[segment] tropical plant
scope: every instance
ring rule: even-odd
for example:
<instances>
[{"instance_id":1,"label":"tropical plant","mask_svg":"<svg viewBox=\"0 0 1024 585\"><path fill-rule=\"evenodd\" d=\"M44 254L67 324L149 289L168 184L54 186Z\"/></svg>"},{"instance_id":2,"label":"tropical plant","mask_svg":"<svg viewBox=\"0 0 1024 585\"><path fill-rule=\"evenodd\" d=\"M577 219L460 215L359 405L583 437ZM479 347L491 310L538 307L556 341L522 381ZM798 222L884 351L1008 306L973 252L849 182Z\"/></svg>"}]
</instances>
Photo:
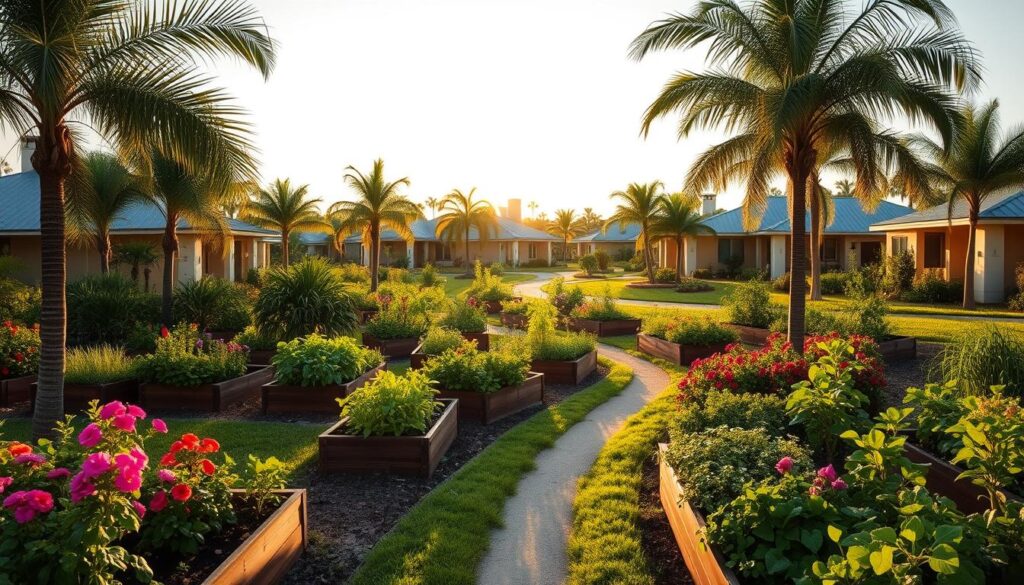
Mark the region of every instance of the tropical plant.
<instances>
[{"instance_id":1,"label":"tropical plant","mask_svg":"<svg viewBox=\"0 0 1024 585\"><path fill-rule=\"evenodd\" d=\"M354 339L347 337L326 338L314 333L306 337L279 344L276 352L271 361L275 369L275 379L278 384L311 387L345 384L354 380L366 372L381 365L385 360L378 350L358 346Z\"/></svg>"},{"instance_id":2,"label":"tropical plant","mask_svg":"<svg viewBox=\"0 0 1024 585\"><path fill-rule=\"evenodd\" d=\"M325 231L329 226L320 216L318 205L322 200L318 198L308 198L308 185L291 186L290 179L275 179L272 183L261 189L255 195L245 206L244 218L255 225L280 232L282 241L282 262L285 267L289 266L290 258L289 239L292 233L298 231Z\"/></svg>"},{"instance_id":3,"label":"tropical plant","mask_svg":"<svg viewBox=\"0 0 1024 585\"><path fill-rule=\"evenodd\" d=\"M172 330L162 328L154 353L139 358L136 369L140 381L173 386L190 387L221 382L241 376L246 372L247 354L245 348L234 343L213 339L207 334L201 334L195 325L180 324Z\"/></svg>"},{"instance_id":4,"label":"tropical plant","mask_svg":"<svg viewBox=\"0 0 1024 585\"><path fill-rule=\"evenodd\" d=\"M145 281L143 290L149 293L149 266L160 258L153 245L147 242L138 241L119 244L114 247L114 262L126 264L130 267L130 275L134 283L138 284L140 269L145 269Z\"/></svg>"},{"instance_id":5,"label":"tropical plant","mask_svg":"<svg viewBox=\"0 0 1024 585\"><path fill-rule=\"evenodd\" d=\"M340 227L345 230L361 233L363 244L369 246L370 292L376 292L379 282L381 230L390 229L406 240L411 239L410 223L424 216L419 207L405 196L399 193L400 187L409 185L411 181L406 177L393 181L387 181L384 176L384 164L382 159L376 159L368 175L351 166L347 166L344 180L360 199L356 201L340 201L331 205L327 212L329 216L341 217Z\"/></svg>"},{"instance_id":6,"label":"tropical plant","mask_svg":"<svg viewBox=\"0 0 1024 585\"><path fill-rule=\"evenodd\" d=\"M855 183L847 179L841 179L843 180L836 181L834 185L835 189L834 195L841 197L853 197L855 194Z\"/></svg>"},{"instance_id":7,"label":"tropical plant","mask_svg":"<svg viewBox=\"0 0 1024 585\"><path fill-rule=\"evenodd\" d=\"M465 301L452 300L449 304L447 313L439 321L439 326L465 333L484 333L487 328L487 314L482 305L472 298Z\"/></svg>"},{"instance_id":8,"label":"tropical plant","mask_svg":"<svg viewBox=\"0 0 1024 585\"><path fill-rule=\"evenodd\" d=\"M652 233L655 239L668 239L674 242L676 249L676 259L675 280L678 284L684 275L684 248L686 238L702 235L713 235L715 231L702 223L700 214L701 204L699 198L676 193L671 195L662 195L658 200L658 209L654 221L651 226Z\"/></svg>"},{"instance_id":9,"label":"tropical plant","mask_svg":"<svg viewBox=\"0 0 1024 585\"><path fill-rule=\"evenodd\" d=\"M127 380L131 380L135 374L135 359L125 354L123 348L106 344L101 344L96 346L69 349L67 355L65 382L73 384L100 384Z\"/></svg>"},{"instance_id":10,"label":"tropical plant","mask_svg":"<svg viewBox=\"0 0 1024 585\"><path fill-rule=\"evenodd\" d=\"M580 220L586 234L594 231L600 229L604 222L604 221L600 214L594 211L593 208L585 207L581 215Z\"/></svg>"},{"instance_id":11,"label":"tropical plant","mask_svg":"<svg viewBox=\"0 0 1024 585\"><path fill-rule=\"evenodd\" d=\"M352 434L367 436L400 436L410 434L425 434L436 411L443 405L435 397L437 393L430 378L421 371L410 370L401 376L389 371L382 371L375 379L345 398L338 399L342 418L347 418L346 430Z\"/></svg>"},{"instance_id":12,"label":"tropical plant","mask_svg":"<svg viewBox=\"0 0 1024 585\"><path fill-rule=\"evenodd\" d=\"M569 250L569 242L574 238L584 233L585 229L581 218L576 215L576 211L572 209L560 209L556 211L554 219L546 226L546 232L562 239L563 244L562 251L562 261L567 263Z\"/></svg>"},{"instance_id":13,"label":"tropical plant","mask_svg":"<svg viewBox=\"0 0 1024 585\"><path fill-rule=\"evenodd\" d=\"M947 202L951 219L956 205L961 200L967 209L968 231L963 296L963 308L974 308L974 271L977 224L983 203L992 195L1024 187L1024 127L1015 127L1005 137L1000 137L999 102L995 100L978 107L966 105L960 113L964 124L951 143L941 145L925 136L918 136L916 141L936 163L936 173L941 192L949 194Z\"/></svg>"},{"instance_id":14,"label":"tropical plant","mask_svg":"<svg viewBox=\"0 0 1024 585\"><path fill-rule=\"evenodd\" d=\"M423 370L427 377L434 381L444 390L477 392L486 394L496 392L504 387L521 385L526 379L530 365L530 355L502 348L483 352L472 346L461 346L453 349L448 349L428 360L425 364Z\"/></svg>"},{"instance_id":15,"label":"tropical plant","mask_svg":"<svg viewBox=\"0 0 1024 585\"><path fill-rule=\"evenodd\" d=\"M790 197L793 287L790 297L789 336L797 348L803 346L804 326L808 191L827 161L840 160L847 173L856 176L857 195L868 200L886 196L893 183L914 200L926 200L931 194L929 169L891 126L894 113L930 123L950 145L960 116L953 90L970 89L979 83L980 71L973 48L957 30L953 13L942 1L872 0L855 11L843 0L803 0L791 1L702 2L690 12L670 15L648 27L632 44L632 56L638 60L655 51L709 46L706 73L681 72L672 77L645 113L642 128L646 135L656 119L680 112L680 138L696 131L724 128L734 136L702 153L689 171L684 191L698 193L711 186L723 191L734 180L746 184L743 212L746 225L753 228L764 208L772 181L781 174L787 178Z\"/></svg>"},{"instance_id":16,"label":"tropical plant","mask_svg":"<svg viewBox=\"0 0 1024 585\"><path fill-rule=\"evenodd\" d=\"M436 235L450 243L463 243L465 248L466 276L471 275L470 252L471 229L475 229L481 246L494 234L498 231L499 223L493 207L486 200L474 200L475 186L466 194L456 188L440 201L438 208L441 213L437 218Z\"/></svg>"},{"instance_id":17,"label":"tropical plant","mask_svg":"<svg viewBox=\"0 0 1024 585\"><path fill-rule=\"evenodd\" d=\"M109 271L112 255L110 232L113 224L130 206L146 199L140 179L131 173L128 169L116 156L101 152L91 152L84 156L69 179L66 202L67 224L69 235L72 239L92 240L99 252L101 273L105 274Z\"/></svg>"},{"instance_id":18,"label":"tropical plant","mask_svg":"<svg viewBox=\"0 0 1024 585\"><path fill-rule=\"evenodd\" d=\"M929 378L934 382L958 382L961 390L967 395L987 395L991 386L1005 386L1007 395L1024 396L1024 339L1010 329L991 324L978 327L965 328L940 350L930 367Z\"/></svg>"},{"instance_id":19,"label":"tropical plant","mask_svg":"<svg viewBox=\"0 0 1024 585\"><path fill-rule=\"evenodd\" d=\"M70 284L67 288L67 336L77 344L103 342L119 344L125 342L136 326L157 323L159 319L159 298L154 295L140 291L134 283L118 273L109 273L105 275L92 275Z\"/></svg>"},{"instance_id":20,"label":"tropical plant","mask_svg":"<svg viewBox=\"0 0 1024 585\"><path fill-rule=\"evenodd\" d=\"M359 321L353 296L336 274L332 266L323 258L309 257L288 267L275 267L268 270L253 309L255 320L262 334L284 340L288 340L314 333L332 336L344 335L355 330Z\"/></svg>"},{"instance_id":21,"label":"tropical plant","mask_svg":"<svg viewBox=\"0 0 1024 585\"><path fill-rule=\"evenodd\" d=\"M238 284L224 279L210 276L180 284L175 290L173 298L174 313L181 321L197 324L201 332L212 329L239 331L249 325L251 320L252 301L250 291L247 285Z\"/></svg>"},{"instance_id":22,"label":"tropical plant","mask_svg":"<svg viewBox=\"0 0 1024 585\"><path fill-rule=\"evenodd\" d=\"M651 244L655 236L652 228L657 219L659 211L661 192L663 185L660 181L645 184L632 183L623 191L616 191L611 194L610 199L620 201L612 214L605 222L601 230L605 232L616 222L622 225L633 224L640 226L640 232L636 243L637 249L642 255L649 282L653 283L655 264L651 248Z\"/></svg>"},{"instance_id":23,"label":"tropical plant","mask_svg":"<svg viewBox=\"0 0 1024 585\"><path fill-rule=\"evenodd\" d=\"M748 281L735 287L732 293L723 299L723 303L729 315L729 322L750 327L765 328L769 327L784 311L782 306L772 302L769 287L764 283L753 281Z\"/></svg>"},{"instance_id":24,"label":"tropical plant","mask_svg":"<svg viewBox=\"0 0 1024 585\"><path fill-rule=\"evenodd\" d=\"M433 197L427 197L424 203L427 209L431 210L431 217L433 218L436 214L436 212L440 204L440 199Z\"/></svg>"},{"instance_id":25,"label":"tropical plant","mask_svg":"<svg viewBox=\"0 0 1024 585\"><path fill-rule=\"evenodd\" d=\"M808 212L810 223L809 243L810 263L811 274L809 279L811 300L821 300L822 296L821 273L821 248L824 230L834 221L834 215L835 207L832 193L821 184L819 176L816 171L812 176L812 184L808 187L806 195Z\"/></svg>"}]
</instances>

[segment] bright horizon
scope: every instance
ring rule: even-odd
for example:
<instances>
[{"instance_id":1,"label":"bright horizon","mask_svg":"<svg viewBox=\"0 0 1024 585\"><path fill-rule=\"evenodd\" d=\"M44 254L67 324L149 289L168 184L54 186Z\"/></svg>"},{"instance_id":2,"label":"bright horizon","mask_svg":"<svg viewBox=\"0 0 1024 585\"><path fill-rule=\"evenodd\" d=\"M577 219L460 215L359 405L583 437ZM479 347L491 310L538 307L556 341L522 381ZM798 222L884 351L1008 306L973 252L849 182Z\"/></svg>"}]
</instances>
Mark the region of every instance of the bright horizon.
<instances>
[{"instance_id":1,"label":"bright horizon","mask_svg":"<svg viewBox=\"0 0 1024 585\"><path fill-rule=\"evenodd\" d=\"M679 190L692 158L725 135L698 135L679 143L673 118L658 122L646 140L639 135L641 114L673 71L704 69L703 50L660 52L638 63L627 58L628 43L651 22L672 11L690 11L696 0L578 0L501 2L462 0L295 0L253 0L279 45L278 65L268 81L232 65L220 66L215 84L225 86L249 112L248 121L254 126L263 182L287 176L327 203L350 197L342 177L348 164L367 171L374 158L383 157L388 178L410 177L412 186L404 191L416 202L472 187L497 207L513 196L523 200L523 215L530 215L526 204L536 200L549 215L556 209L592 207L606 216L613 206L607 195L633 181L663 180L668 191ZM1024 2L949 0L964 32L982 54L986 81L976 100L1000 99L1004 128L1024 122L1024 92L1017 78L1017 23L1024 21ZM15 136L3 135L3 149L15 170L20 164ZM742 201L741 188L719 194L718 208L734 208Z\"/></svg>"}]
</instances>

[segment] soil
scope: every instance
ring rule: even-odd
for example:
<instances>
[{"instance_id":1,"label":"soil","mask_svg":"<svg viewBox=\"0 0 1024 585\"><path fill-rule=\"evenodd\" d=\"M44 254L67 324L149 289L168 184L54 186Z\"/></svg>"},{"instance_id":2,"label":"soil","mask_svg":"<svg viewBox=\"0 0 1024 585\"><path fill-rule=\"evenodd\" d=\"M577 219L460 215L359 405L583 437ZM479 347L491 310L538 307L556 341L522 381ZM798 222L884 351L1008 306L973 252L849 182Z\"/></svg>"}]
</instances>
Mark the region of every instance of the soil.
<instances>
[{"instance_id":1,"label":"soil","mask_svg":"<svg viewBox=\"0 0 1024 585\"><path fill-rule=\"evenodd\" d=\"M888 384L883 390L883 406L901 406L907 387L922 387L925 383L930 361L935 357L943 345L934 343L918 342L917 359L899 361L885 366L885 376Z\"/></svg>"},{"instance_id":2,"label":"soil","mask_svg":"<svg viewBox=\"0 0 1024 585\"><path fill-rule=\"evenodd\" d=\"M544 407L536 406L486 426L473 421L459 421L459 435L431 478L382 474L323 474L311 469L307 476L293 483L308 490L309 514L309 549L283 581L289 584L331 584L345 582L353 573L369 550L424 496L512 427L527 419ZM598 370L578 386L545 385L544 406L555 404L607 376L608 369L598 365Z\"/></svg>"},{"instance_id":3,"label":"soil","mask_svg":"<svg viewBox=\"0 0 1024 585\"><path fill-rule=\"evenodd\" d=\"M666 515L661 504L659 490L659 469L656 455L645 462L642 472L642 481L640 495L640 516L641 544L655 580L655 585L672 585L691 584L693 581L675 539Z\"/></svg>"}]
</instances>

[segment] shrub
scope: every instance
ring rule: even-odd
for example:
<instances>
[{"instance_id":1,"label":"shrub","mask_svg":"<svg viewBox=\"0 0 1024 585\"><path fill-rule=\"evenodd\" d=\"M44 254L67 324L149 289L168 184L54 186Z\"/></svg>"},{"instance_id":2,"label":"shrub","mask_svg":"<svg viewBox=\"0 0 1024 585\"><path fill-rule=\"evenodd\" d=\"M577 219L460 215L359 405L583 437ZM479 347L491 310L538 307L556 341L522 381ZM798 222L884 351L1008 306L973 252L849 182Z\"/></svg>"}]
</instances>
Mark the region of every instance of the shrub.
<instances>
[{"instance_id":1,"label":"shrub","mask_svg":"<svg viewBox=\"0 0 1024 585\"><path fill-rule=\"evenodd\" d=\"M492 302L510 300L513 296L513 287L503 282L501 276L493 273L488 269L484 269L479 260L475 263L474 274L475 276L473 281L462 294L468 298L474 298L480 301Z\"/></svg>"},{"instance_id":2,"label":"shrub","mask_svg":"<svg viewBox=\"0 0 1024 585\"><path fill-rule=\"evenodd\" d=\"M436 381L441 388L451 391L467 391L483 393L493 393L507 386L516 386L524 382L529 371L530 356L524 352L520 352L498 349L486 352L479 351L473 347L462 346L454 349L449 349L429 359L425 364L423 370L431 380Z\"/></svg>"},{"instance_id":3,"label":"shrub","mask_svg":"<svg viewBox=\"0 0 1024 585\"><path fill-rule=\"evenodd\" d=\"M547 287L547 292L549 301L556 309L560 315L567 316L575 309L581 305L586 301L586 296L580 287L576 286L567 286L563 277L556 277L551 280Z\"/></svg>"},{"instance_id":4,"label":"shrub","mask_svg":"<svg viewBox=\"0 0 1024 585\"><path fill-rule=\"evenodd\" d=\"M140 381L174 386L189 387L220 382L242 376L246 372L247 350L235 343L212 339L208 334L203 337L195 325L180 324L170 331L165 328L161 330L161 336L157 339L155 353L139 358L137 370Z\"/></svg>"},{"instance_id":5,"label":"shrub","mask_svg":"<svg viewBox=\"0 0 1024 585\"><path fill-rule=\"evenodd\" d=\"M67 289L68 335L70 344L82 344L102 342L117 344L124 342L138 325L150 325L159 322L160 299L157 295L141 292L131 280L115 273L89 276L69 285Z\"/></svg>"},{"instance_id":6,"label":"shrub","mask_svg":"<svg viewBox=\"0 0 1024 585\"><path fill-rule=\"evenodd\" d=\"M847 280L844 289L845 294L850 297L859 298L874 296L880 292L882 284L882 276L881 267L876 265L867 265L850 271L847 275Z\"/></svg>"},{"instance_id":7,"label":"shrub","mask_svg":"<svg viewBox=\"0 0 1024 585\"><path fill-rule=\"evenodd\" d=\"M179 284L173 294L174 314L177 320L197 324L200 330L222 330L239 331L250 324L253 301L257 290L249 286L234 283L225 279L207 276L194 281Z\"/></svg>"},{"instance_id":8,"label":"shrub","mask_svg":"<svg viewBox=\"0 0 1024 585\"><path fill-rule=\"evenodd\" d=\"M788 422L784 399L776 395L746 394L737 394L727 391L713 391L708 393L702 405L688 404L680 412L673 429L673 433L697 433L709 428L724 426L730 428L753 429L762 429L772 436L783 437L786 433Z\"/></svg>"},{"instance_id":9,"label":"shrub","mask_svg":"<svg viewBox=\"0 0 1024 585\"><path fill-rule=\"evenodd\" d=\"M713 270L709 267L707 268L698 268L693 271L692 276L697 279L711 279L713 276Z\"/></svg>"},{"instance_id":10,"label":"shrub","mask_svg":"<svg viewBox=\"0 0 1024 585\"><path fill-rule=\"evenodd\" d=\"M380 340L419 338L427 331L429 324L427 317L421 312L410 310L409 297L402 297L396 300L386 299L382 301L380 310L367 322L364 329L366 333Z\"/></svg>"},{"instance_id":11,"label":"shrub","mask_svg":"<svg viewBox=\"0 0 1024 585\"><path fill-rule=\"evenodd\" d=\"M998 385L1006 386L1007 394L1024 397L1024 339L1009 329L992 324L979 327L965 328L941 349L930 366L929 376L933 382L946 382L957 381L965 393L975 395L987 394L990 387Z\"/></svg>"},{"instance_id":12,"label":"shrub","mask_svg":"<svg viewBox=\"0 0 1024 585\"><path fill-rule=\"evenodd\" d=\"M644 320L642 332L677 344L703 346L734 343L738 338L736 332L731 328L714 321L710 317L698 318L681 316L667 317L658 316Z\"/></svg>"},{"instance_id":13,"label":"shrub","mask_svg":"<svg viewBox=\"0 0 1024 585\"><path fill-rule=\"evenodd\" d=\"M256 326L250 325L237 334L232 340L236 344L246 347L251 351L268 351L275 350L280 340L275 337L261 333Z\"/></svg>"},{"instance_id":14,"label":"shrub","mask_svg":"<svg viewBox=\"0 0 1024 585\"><path fill-rule=\"evenodd\" d=\"M790 284L791 276L789 272L786 272L772 281L772 289L778 292L789 293L790 291Z\"/></svg>"},{"instance_id":15,"label":"shrub","mask_svg":"<svg viewBox=\"0 0 1024 585\"><path fill-rule=\"evenodd\" d=\"M823 295L840 295L844 293L847 279L847 274L840 272L829 272L820 275L821 291Z\"/></svg>"},{"instance_id":16,"label":"shrub","mask_svg":"<svg viewBox=\"0 0 1024 585\"><path fill-rule=\"evenodd\" d=\"M529 260L525 263L521 263L521 266L531 268L549 267L548 261L544 259L540 258L535 259Z\"/></svg>"},{"instance_id":17,"label":"shrub","mask_svg":"<svg viewBox=\"0 0 1024 585\"><path fill-rule=\"evenodd\" d=\"M714 290L713 286L705 281L690 277L683 277L679 283L675 290L678 292L684 293L705 292Z\"/></svg>"},{"instance_id":18,"label":"shrub","mask_svg":"<svg viewBox=\"0 0 1024 585\"><path fill-rule=\"evenodd\" d=\"M469 341L464 338L461 333L455 330L438 327L431 327L421 339L421 352L427 355L438 355L447 350L458 348L466 344L469 344L475 347L475 341Z\"/></svg>"},{"instance_id":19,"label":"shrub","mask_svg":"<svg viewBox=\"0 0 1024 585\"><path fill-rule=\"evenodd\" d=\"M754 281L750 281L736 286L732 293L723 299L723 303L728 313L730 322L735 324L763 328L767 328L781 315L785 314L785 308L772 302L769 289L765 284Z\"/></svg>"},{"instance_id":20,"label":"shrub","mask_svg":"<svg viewBox=\"0 0 1024 585\"><path fill-rule=\"evenodd\" d=\"M677 274L675 269L665 267L661 267L655 273L655 282L662 283L674 283L676 280Z\"/></svg>"},{"instance_id":21,"label":"shrub","mask_svg":"<svg viewBox=\"0 0 1024 585\"><path fill-rule=\"evenodd\" d=\"M555 312L551 305L540 303L534 303L528 308L529 324L526 335L526 342L529 346L529 353L533 359L540 360L565 361L575 360L592 351L596 348L596 339L593 335L582 332L574 333L558 333L555 328Z\"/></svg>"},{"instance_id":22,"label":"shrub","mask_svg":"<svg viewBox=\"0 0 1024 585\"><path fill-rule=\"evenodd\" d=\"M359 324L353 297L327 261L316 257L308 257L288 267L276 267L269 270L265 276L265 281L254 307L254 316L261 333L281 339L291 339L314 333L330 336L342 335L354 331Z\"/></svg>"},{"instance_id":23,"label":"shrub","mask_svg":"<svg viewBox=\"0 0 1024 585\"><path fill-rule=\"evenodd\" d=\"M248 285L256 289L260 288L262 284L262 276L265 270L266 269L252 267L246 272L245 283Z\"/></svg>"},{"instance_id":24,"label":"shrub","mask_svg":"<svg viewBox=\"0 0 1024 585\"><path fill-rule=\"evenodd\" d=\"M526 314L530 305L528 301L523 300L517 301L513 300L513 301L502 302L502 312L509 314Z\"/></svg>"},{"instance_id":25,"label":"shrub","mask_svg":"<svg viewBox=\"0 0 1024 585\"><path fill-rule=\"evenodd\" d=\"M449 299L446 295L442 287L422 287L412 284L394 281L387 281L380 284L374 299L377 308L394 303L404 306L408 311L423 315L428 315L438 311L438 307L444 307L449 303Z\"/></svg>"},{"instance_id":26,"label":"shrub","mask_svg":"<svg viewBox=\"0 0 1024 585\"><path fill-rule=\"evenodd\" d=\"M342 418L348 418L346 429L350 433L365 436L398 436L425 433L441 403L434 398L437 392L433 387L433 382L421 371L409 370L401 377L389 371L383 371L372 381L345 398L338 399Z\"/></svg>"},{"instance_id":27,"label":"shrub","mask_svg":"<svg viewBox=\"0 0 1024 585\"><path fill-rule=\"evenodd\" d=\"M41 300L41 292L38 288L28 286L12 278L0 277L0 322L9 321L30 325L38 322L39 307Z\"/></svg>"},{"instance_id":28,"label":"shrub","mask_svg":"<svg viewBox=\"0 0 1024 585\"><path fill-rule=\"evenodd\" d=\"M627 267L629 271L638 272L646 270L646 262L642 253L638 251L628 260Z\"/></svg>"},{"instance_id":29,"label":"shrub","mask_svg":"<svg viewBox=\"0 0 1024 585\"><path fill-rule=\"evenodd\" d=\"M623 319L631 318L628 314L619 309L615 300L611 295L610 287L606 285L604 293L599 300L585 302L573 309L570 315L574 318L591 320L604 321Z\"/></svg>"},{"instance_id":30,"label":"shrub","mask_svg":"<svg viewBox=\"0 0 1024 585\"><path fill-rule=\"evenodd\" d=\"M746 269L741 269L736 279L743 281L752 280L767 282L770 280L768 270L764 268L750 268Z\"/></svg>"},{"instance_id":31,"label":"shrub","mask_svg":"<svg viewBox=\"0 0 1024 585\"><path fill-rule=\"evenodd\" d=\"M610 255L606 252L602 250L597 250L593 255L597 261L598 265L598 269L602 272L608 271L611 263L611 259Z\"/></svg>"},{"instance_id":32,"label":"shrub","mask_svg":"<svg viewBox=\"0 0 1024 585\"><path fill-rule=\"evenodd\" d=\"M442 286L445 282L444 278L440 276L435 266L428 263L421 269L420 276L420 280L421 286L426 287Z\"/></svg>"},{"instance_id":33,"label":"shrub","mask_svg":"<svg viewBox=\"0 0 1024 585\"><path fill-rule=\"evenodd\" d=\"M742 256L734 255L726 260L721 274L726 278L733 279L740 273L744 260Z\"/></svg>"},{"instance_id":34,"label":"shrub","mask_svg":"<svg viewBox=\"0 0 1024 585\"><path fill-rule=\"evenodd\" d=\"M359 346L352 338L346 337L326 338L313 334L304 338L278 344L277 351L272 360L277 384L311 387L345 384L354 380L366 372L380 365L385 360L379 351Z\"/></svg>"},{"instance_id":35,"label":"shrub","mask_svg":"<svg viewBox=\"0 0 1024 585\"><path fill-rule=\"evenodd\" d=\"M448 302L448 311L439 323L443 327L453 329L465 333L481 333L486 331L487 325L487 316L484 307L478 304L475 299L471 298L464 302L452 301Z\"/></svg>"},{"instance_id":36,"label":"shrub","mask_svg":"<svg viewBox=\"0 0 1024 585\"><path fill-rule=\"evenodd\" d=\"M334 268L339 279L344 282L353 283L366 284L370 282L370 275L367 267L354 263L344 263Z\"/></svg>"},{"instance_id":37,"label":"shrub","mask_svg":"<svg viewBox=\"0 0 1024 585\"><path fill-rule=\"evenodd\" d=\"M723 426L696 433L676 433L670 443L666 459L676 472L683 496L698 509L708 512L715 511L743 493L744 484L749 481L756 482L777 475L775 464L784 457L791 457L797 470L811 470L813 466L809 453L796 440L772 436L763 429L734 429Z\"/></svg>"},{"instance_id":38,"label":"shrub","mask_svg":"<svg viewBox=\"0 0 1024 585\"><path fill-rule=\"evenodd\" d=\"M503 276L505 272L505 266L503 263L495 261L489 265L488 269L491 275L496 276Z\"/></svg>"},{"instance_id":39,"label":"shrub","mask_svg":"<svg viewBox=\"0 0 1024 585\"><path fill-rule=\"evenodd\" d=\"M31 327L20 326L6 320L0 327L0 380L25 376L36 373L38 369L40 340L37 326Z\"/></svg>"},{"instance_id":40,"label":"shrub","mask_svg":"<svg viewBox=\"0 0 1024 585\"><path fill-rule=\"evenodd\" d=\"M592 275L600 269L597 258L591 254L580 256L579 261L580 268L588 275Z\"/></svg>"},{"instance_id":41,"label":"shrub","mask_svg":"<svg viewBox=\"0 0 1024 585\"><path fill-rule=\"evenodd\" d=\"M64 382L71 384L99 384L130 380L135 376L135 360L125 354L122 348L105 344L86 348L72 348L67 351L65 369Z\"/></svg>"},{"instance_id":42,"label":"shrub","mask_svg":"<svg viewBox=\"0 0 1024 585\"><path fill-rule=\"evenodd\" d=\"M959 281L946 281L938 271L927 271L914 282L911 288L902 294L901 299L908 302L923 303L937 303L944 304L955 303L963 298L963 283Z\"/></svg>"},{"instance_id":43,"label":"shrub","mask_svg":"<svg viewBox=\"0 0 1024 585\"><path fill-rule=\"evenodd\" d=\"M881 287L882 291L890 298L898 298L912 287L916 270L915 260L912 252L908 250L885 257Z\"/></svg>"}]
</instances>

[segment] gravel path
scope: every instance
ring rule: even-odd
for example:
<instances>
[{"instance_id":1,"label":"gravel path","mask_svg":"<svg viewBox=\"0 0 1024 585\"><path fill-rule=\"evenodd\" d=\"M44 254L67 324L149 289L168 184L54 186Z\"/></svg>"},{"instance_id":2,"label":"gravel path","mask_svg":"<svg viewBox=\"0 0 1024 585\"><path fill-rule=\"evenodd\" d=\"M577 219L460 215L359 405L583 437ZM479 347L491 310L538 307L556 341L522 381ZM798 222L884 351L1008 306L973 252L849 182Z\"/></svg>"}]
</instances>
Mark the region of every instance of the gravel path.
<instances>
[{"instance_id":1,"label":"gravel path","mask_svg":"<svg viewBox=\"0 0 1024 585\"><path fill-rule=\"evenodd\" d=\"M621 394L599 406L557 440L553 447L541 453L536 460L537 468L520 481L516 494L506 504L503 516L504 528L492 533L491 546L480 567L477 582L485 585L561 584L567 575L566 545L572 521L572 507L578 479L589 470L607 439L621 427L627 417L640 409L668 384L669 378L661 369L646 361L635 358L617 348L601 345L600 352L611 359L624 363L634 370L634 378Z\"/></svg>"}]
</instances>

